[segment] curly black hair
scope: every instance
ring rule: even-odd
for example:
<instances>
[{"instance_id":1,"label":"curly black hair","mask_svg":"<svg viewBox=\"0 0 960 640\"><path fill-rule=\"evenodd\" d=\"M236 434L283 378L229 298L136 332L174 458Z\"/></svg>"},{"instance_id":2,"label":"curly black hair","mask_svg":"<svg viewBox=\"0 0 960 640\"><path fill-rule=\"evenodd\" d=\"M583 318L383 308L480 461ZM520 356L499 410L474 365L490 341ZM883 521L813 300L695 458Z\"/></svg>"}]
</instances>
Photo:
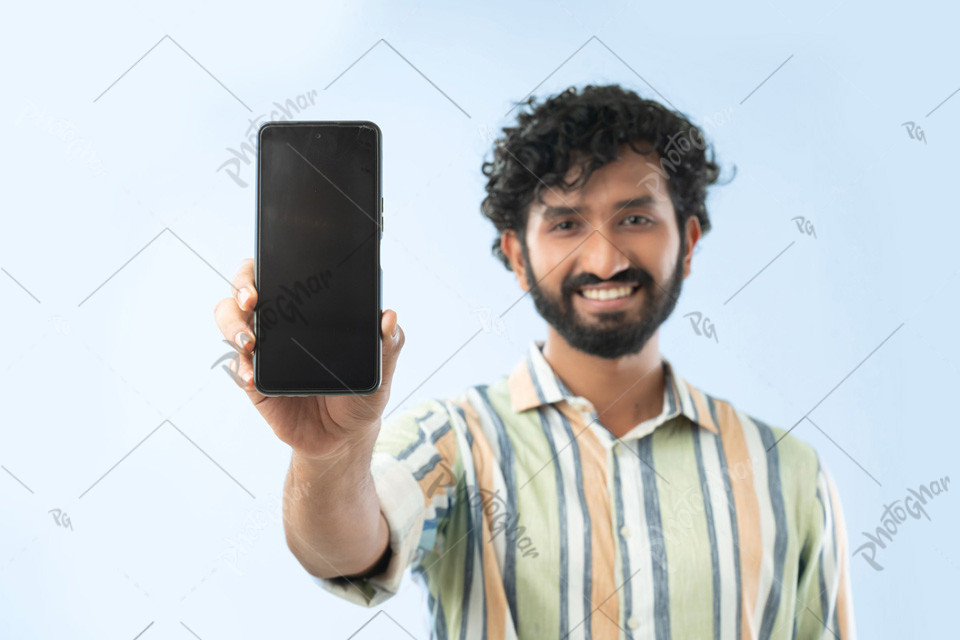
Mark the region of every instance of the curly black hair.
<instances>
[{"instance_id":1,"label":"curly black hair","mask_svg":"<svg viewBox=\"0 0 960 640\"><path fill-rule=\"evenodd\" d=\"M572 86L538 104L533 96L515 106L531 106L532 112L518 112L517 126L502 128L504 136L495 140L494 161L482 163L482 172L488 179L486 186L487 195L481 203L481 213L495 224L497 235L492 245L492 253L511 271L510 261L500 248L500 238L507 229L514 229L524 243L528 206L534 197L542 204L541 191L546 186L563 185L564 189L577 188L586 183L593 171L619 158L620 147L625 144L638 153L647 154L653 149L660 157L659 173L665 178L681 234L687 219L694 214L699 220L702 233L706 234L711 226L705 203L707 187L717 181L719 174L712 147L705 142L702 132L682 114L668 109L654 100L642 98L632 91L613 85L586 85L580 93ZM565 177L574 160L584 168L573 183L566 183Z\"/></svg>"}]
</instances>

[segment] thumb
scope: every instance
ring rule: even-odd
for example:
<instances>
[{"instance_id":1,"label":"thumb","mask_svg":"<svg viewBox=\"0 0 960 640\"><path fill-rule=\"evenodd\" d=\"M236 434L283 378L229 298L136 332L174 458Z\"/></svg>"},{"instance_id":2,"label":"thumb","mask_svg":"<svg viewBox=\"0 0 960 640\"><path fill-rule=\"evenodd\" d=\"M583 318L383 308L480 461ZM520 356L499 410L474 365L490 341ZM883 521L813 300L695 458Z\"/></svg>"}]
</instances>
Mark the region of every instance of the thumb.
<instances>
[{"instance_id":1,"label":"thumb","mask_svg":"<svg viewBox=\"0 0 960 640\"><path fill-rule=\"evenodd\" d=\"M396 311L388 309L381 314L381 329L383 344L383 381L387 382L392 379L398 358L405 341L404 333L398 322Z\"/></svg>"}]
</instances>

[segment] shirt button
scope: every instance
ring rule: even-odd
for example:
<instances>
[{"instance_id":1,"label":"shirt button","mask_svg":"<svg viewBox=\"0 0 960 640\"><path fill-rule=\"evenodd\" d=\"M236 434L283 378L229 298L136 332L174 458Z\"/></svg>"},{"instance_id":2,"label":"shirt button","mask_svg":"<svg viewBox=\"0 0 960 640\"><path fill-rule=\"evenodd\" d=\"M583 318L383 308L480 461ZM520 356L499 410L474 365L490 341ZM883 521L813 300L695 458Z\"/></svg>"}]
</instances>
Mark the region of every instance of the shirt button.
<instances>
[{"instance_id":1,"label":"shirt button","mask_svg":"<svg viewBox=\"0 0 960 640\"><path fill-rule=\"evenodd\" d=\"M625 525L620 528L620 532L621 536L627 538L630 534L630 528Z\"/></svg>"},{"instance_id":2,"label":"shirt button","mask_svg":"<svg viewBox=\"0 0 960 640\"><path fill-rule=\"evenodd\" d=\"M622 447L619 442L616 443L614 443L613 448L613 452L618 455L622 452Z\"/></svg>"},{"instance_id":3,"label":"shirt button","mask_svg":"<svg viewBox=\"0 0 960 640\"><path fill-rule=\"evenodd\" d=\"M631 629L637 629L639 626L639 621L634 617L630 617L627 621L627 626Z\"/></svg>"}]
</instances>

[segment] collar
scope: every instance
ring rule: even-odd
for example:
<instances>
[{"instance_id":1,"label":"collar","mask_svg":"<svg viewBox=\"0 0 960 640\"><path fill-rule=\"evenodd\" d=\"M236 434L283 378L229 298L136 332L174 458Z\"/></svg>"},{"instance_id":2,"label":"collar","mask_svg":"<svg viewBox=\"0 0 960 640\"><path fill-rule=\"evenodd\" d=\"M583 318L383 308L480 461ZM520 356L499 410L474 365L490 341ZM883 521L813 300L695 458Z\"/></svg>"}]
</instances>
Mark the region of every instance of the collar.
<instances>
[{"instance_id":1,"label":"collar","mask_svg":"<svg viewBox=\"0 0 960 640\"><path fill-rule=\"evenodd\" d=\"M545 341L531 340L526 354L515 366L508 378L512 409L517 413L561 401L565 401L575 406L582 398L573 394L556 374L541 352ZM666 376L663 404L664 409L660 423L682 414L693 423L719 434L718 429L709 409L707 396L680 376L667 358L660 356Z\"/></svg>"}]
</instances>

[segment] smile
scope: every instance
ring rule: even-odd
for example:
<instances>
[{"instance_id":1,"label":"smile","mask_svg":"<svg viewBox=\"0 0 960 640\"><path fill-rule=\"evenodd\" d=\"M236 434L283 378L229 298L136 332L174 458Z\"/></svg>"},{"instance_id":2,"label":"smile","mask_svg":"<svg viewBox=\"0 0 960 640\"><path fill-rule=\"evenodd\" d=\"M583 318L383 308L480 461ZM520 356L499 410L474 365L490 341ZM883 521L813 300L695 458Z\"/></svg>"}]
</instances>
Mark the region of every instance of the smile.
<instances>
[{"instance_id":1,"label":"smile","mask_svg":"<svg viewBox=\"0 0 960 640\"><path fill-rule=\"evenodd\" d=\"M625 286L621 287L600 289L596 288L582 289L577 291L578 295L589 300L610 300L626 298L633 294L639 288L638 284L633 286Z\"/></svg>"},{"instance_id":2,"label":"smile","mask_svg":"<svg viewBox=\"0 0 960 640\"><path fill-rule=\"evenodd\" d=\"M641 287L637 285L602 288L589 288L578 290L575 296L580 300L580 304L590 311L611 311L625 308L631 305L638 298Z\"/></svg>"}]
</instances>

